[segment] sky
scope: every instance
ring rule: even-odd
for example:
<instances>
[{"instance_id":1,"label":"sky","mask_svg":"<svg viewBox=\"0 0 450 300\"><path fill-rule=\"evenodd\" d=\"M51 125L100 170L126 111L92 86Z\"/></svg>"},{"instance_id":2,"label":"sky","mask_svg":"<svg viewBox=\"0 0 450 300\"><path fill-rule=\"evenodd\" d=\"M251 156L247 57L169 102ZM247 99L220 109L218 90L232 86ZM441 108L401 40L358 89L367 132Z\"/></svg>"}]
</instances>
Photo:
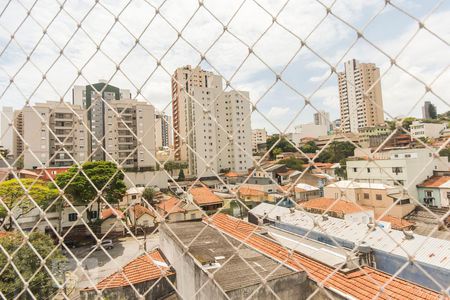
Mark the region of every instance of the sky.
<instances>
[{"instance_id":1,"label":"sky","mask_svg":"<svg viewBox=\"0 0 450 300\"><path fill-rule=\"evenodd\" d=\"M130 89L133 96L142 91L136 98L151 102L156 108L171 114L171 93L170 76L176 68L185 65L198 65L222 75L234 89L249 91L251 100L257 107L251 118L253 128L266 128L270 133L293 131L296 125L311 122L315 110L328 111L332 120L339 117L337 78L330 66L336 66L337 72L342 70L344 61L355 58L362 62L371 62L380 67L385 118L408 116L421 116L421 107L426 99L435 104L439 112L449 111L450 79L450 1L419 0L415 1L391 0L392 6L380 0L293 0L289 1L253 0L205 0L201 1L179 0L156 1L152 0L108 1L68 1L61 7L63 1L47 0L20 0L0 3L0 106L23 107L28 99L32 102L63 99L71 102L71 89L74 84L85 85L105 79L115 86ZM424 20L425 29L419 30L418 20ZM357 39L356 28L365 37ZM305 105L304 97L308 97L312 105ZM277 73L283 80L276 81ZM14 84L9 83L14 76Z\"/></svg>"}]
</instances>

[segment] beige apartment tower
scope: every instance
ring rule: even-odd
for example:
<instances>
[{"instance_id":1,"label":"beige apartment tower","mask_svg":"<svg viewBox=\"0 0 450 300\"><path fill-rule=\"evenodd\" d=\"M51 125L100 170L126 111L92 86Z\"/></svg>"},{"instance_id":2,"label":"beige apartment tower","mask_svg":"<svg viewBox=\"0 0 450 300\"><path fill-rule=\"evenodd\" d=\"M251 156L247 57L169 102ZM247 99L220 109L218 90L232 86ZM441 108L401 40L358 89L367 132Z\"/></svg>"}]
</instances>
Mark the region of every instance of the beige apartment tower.
<instances>
[{"instance_id":1,"label":"beige apartment tower","mask_svg":"<svg viewBox=\"0 0 450 300\"><path fill-rule=\"evenodd\" d=\"M361 63L354 59L345 63L343 72L338 73L338 82L339 88L341 128L342 132L359 132L360 128L376 126L384 124L384 116L380 77L380 70L374 63Z\"/></svg>"},{"instance_id":2,"label":"beige apartment tower","mask_svg":"<svg viewBox=\"0 0 450 300\"><path fill-rule=\"evenodd\" d=\"M252 152L251 147L251 128L249 94L243 91L223 91L222 77L197 67L186 66L177 69L172 77L172 100L175 160L188 161L190 174L201 177L210 176L225 170L246 173L252 165L251 156Z\"/></svg>"},{"instance_id":3,"label":"beige apartment tower","mask_svg":"<svg viewBox=\"0 0 450 300\"><path fill-rule=\"evenodd\" d=\"M66 103L47 101L49 102L33 104L33 107L27 106L23 108L22 112L17 114L16 125L21 132L24 139L24 143L18 141L16 146L24 148L15 150L18 152L23 151L24 155L24 168L32 169L43 166L48 167L60 167L73 165L75 161L82 163L88 159L88 133L85 127L87 120L85 111L79 106Z\"/></svg>"}]
</instances>

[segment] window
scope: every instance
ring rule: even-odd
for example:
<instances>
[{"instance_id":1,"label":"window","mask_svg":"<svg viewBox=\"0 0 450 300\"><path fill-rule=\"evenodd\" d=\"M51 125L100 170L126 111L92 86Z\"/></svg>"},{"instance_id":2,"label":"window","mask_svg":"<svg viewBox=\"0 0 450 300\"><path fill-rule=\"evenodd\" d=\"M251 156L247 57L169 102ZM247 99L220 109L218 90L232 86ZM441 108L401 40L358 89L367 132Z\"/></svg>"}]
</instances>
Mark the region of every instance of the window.
<instances>
[{"instance_id":1,"label":"window","mask_svg":"<svg viewBox=\"0 0 450 300\"><path fill-rule=\"evenodd\" d=\"M353 168L353 172L357 172L357 168L355 168L357 167Z\"/></svg>"},{"instance_id":2,"label":"window","mask_svg":"<svg viewBox=\"0 0 450 300\"><path fill-rule=\"evenodd\" d=\"M376 200L382 200L382 195L380 194L376 194Z\"/></svg>"},{"instance_id":3,"label":"window","mask_svg":"<svg viewBox=\"0 0 450 300\"><path fill-rule=\"evenodd\" d=\"M403 168L401 167L392 167L392 172L396 174L403 173Z\"/></svg>"},{"instance_id":4,"label":"window","mask_svg":"<svg viewBox=\"0 0 450 300\"><path fill-rule=\"evenodd\" d=\"M450 192L447 192L447 199L450 199Z\"/></svg>"},{"instance_id":5,"label":"window","mask_svg":"<svg viewBox=\"0 0 450 300\"><path fill-rule=\"evenodd\" d=\"M370 173L371 169L369 168L367 168L367 173Z\"/></svg>"},{"instance_id":6,"label":"window","mask_svg":"<svg viewBox=\"0 0 450 300\"><path fill-rule=\"evenodd\" d=\"M426 190L425 193L425 197L433 197L433 191L429 190Z\"/></svg>"},{"instance_id":7,"label":"window","mask_svg":"<svg viewBox=\"0 0 450 300\"><path fill-rule=\"evenodd\" d=\"M97 219L98 217L98 212L96 211L89 211L88 214L89 219Z\"/></svg>"},{"instance_id":8,"label":"window","mask_svg":"<svg viewBox=\"0 0 450 300\"><path fill-rule=\"evenodd\" d=\"M69 222L73 222L77 220L77 213L69 213L68 216L68 220Z\"/></svg>"},{"instance_id":9,"label":"window","mask_svg":"<svg viewBox=\"0 0 450 300\"><path fill-rule=\"evenodd\" d=\"M369 193L364 193L363 196L364 199L369 199L370 198Z\"/></svg>"}]
</instances>

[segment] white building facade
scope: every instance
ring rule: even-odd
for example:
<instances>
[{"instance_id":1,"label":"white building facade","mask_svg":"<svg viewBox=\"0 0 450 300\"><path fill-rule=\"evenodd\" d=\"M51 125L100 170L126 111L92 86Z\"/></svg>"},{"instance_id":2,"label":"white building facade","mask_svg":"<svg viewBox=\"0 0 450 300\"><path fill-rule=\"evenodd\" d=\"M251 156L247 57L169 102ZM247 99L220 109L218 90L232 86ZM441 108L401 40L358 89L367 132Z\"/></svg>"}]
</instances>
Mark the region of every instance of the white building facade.
<instances>
[{"instance_id":1,"label":"white building facade","mask_svg":"<svg viewBox=\"0 0 450 300\"><path fill-rule=\"evenodd\" d=\"M267 133L265 129L253 129L252 132L252 150L254 153L258 152L258 145L263 144L267 142Z\"/></svg>"},{"instance_id":2,"label":"white building facade","mask_svg":"<svg viewBox=\"0 0 450 300\"><path fill-rule=\"evenodd\" d=\"M189 167L189 174L197 176L210 176L221 171L228 170L239 172L246 172L252 165L251 157L252 153L251 134L251 126L249 93L244 91L223 91L222 77L211 72L205 71L198 67L193 69L189 66L177 69L172 77L172 91L173 99L172 103L173 115L175 160L188 161Z\"/></svg>"},{"instance_id":3,"label":"white building facade","mask_svg":"<svg viewBox=\"0 0 450 300\"><path fill-rule=\"evenodd\" d=\"M417 139L422 138L437 138L441 136L441 135L447 127L447 123L426 123L418 121L414 121L411 125L410 127L411 135L412 137Z\"/></svg>"},{"instance_id":4,"label":"white building facade","mask_svg":"<svg viewBox=\"0 0 450 300\"><path fill-rule=\"evenodd\" d=\"M9 125L14 123L14 112L12 107L3 107L2 112L0 115L0 144L3 148L8 150L11 155L14 151L13 150L13 142L14 132L13 127Z\"/></svg>"}]
</instances>

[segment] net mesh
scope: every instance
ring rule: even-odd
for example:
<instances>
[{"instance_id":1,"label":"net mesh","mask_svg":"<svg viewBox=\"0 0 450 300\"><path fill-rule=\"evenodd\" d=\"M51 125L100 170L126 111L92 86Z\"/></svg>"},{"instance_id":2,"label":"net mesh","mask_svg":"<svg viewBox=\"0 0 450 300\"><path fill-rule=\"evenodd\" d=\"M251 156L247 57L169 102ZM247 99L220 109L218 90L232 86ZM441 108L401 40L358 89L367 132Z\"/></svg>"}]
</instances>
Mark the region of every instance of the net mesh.
<instances>
[{"instance_id":1,"label":"net mesh","mask_svg":"<svg viewBox=\"0 0 450 300\"><path fill-rule=\"evenodd\" d=\"M447 156L439 155L449 150L449 137L420 138L409 116L417 115L424 101L431 100L443 111L448 111L449 50L448 1L430 1L425 4L406 1L249 1L137 1L92 1L8 0L0 4L0 105L14 107L14 111L3 110L1 140L7 150L0 152L2 163L0 249L0 298L5 299L97 299L213 298L261 298L286 299L305 279L290 280L282 290L274 283L290 271L304 273L313 284L301 287L302 299L324 298L339 299L378 298L389 299L448 298L448 191L417 187L437 170L449 172ZM385 127L370 151L359 136L345 131L364 112L373 119L379 111ZM338 115L341 106L340 124L319 147L309 150L308 136L318 127L296 126L310 121L313 114L329 127L335 124L326 111ZM356 78L343 77L344 64L354 58L378 64L381 73L362 86ZM406 138L409 150L402 154L423 157L412 170L400 164L384 165L388 149L400 145ZM264 128L273 135L260 143L266 147L252 149L251 128ZM346 113L341 94L349 92L361 97ZM361 253L376 237L381 241L374 248L375 263ZM304 243L318 240L327 251L318 253L308 252ZM269 257L276 265L264 265L255 255ZM307 200L321 199L320 207L308 207ZM216 247L229 249L226 256L215 255ZM188 280L194 271L203 274L200 281ZM353 222L349 219L355 211L365 221ZM257 190L255 179L264 181L265 190ZM386 226L386 221L403 229L403 233ZM335 231L343 224L356 231ZM313 179L318 189L304 190ZM371 194L385 188L385 196ZM248 288L238 296L231 291ZM367 132L365 143L374 141ZM444 125L449 117L439 115ZM260 202L266 209L257 211ZM360 183L366 177L373 182ZM414 234L407 228L416 226ZM239 271L246 272L245 281Z\"/></svg>"}]
</instances>

